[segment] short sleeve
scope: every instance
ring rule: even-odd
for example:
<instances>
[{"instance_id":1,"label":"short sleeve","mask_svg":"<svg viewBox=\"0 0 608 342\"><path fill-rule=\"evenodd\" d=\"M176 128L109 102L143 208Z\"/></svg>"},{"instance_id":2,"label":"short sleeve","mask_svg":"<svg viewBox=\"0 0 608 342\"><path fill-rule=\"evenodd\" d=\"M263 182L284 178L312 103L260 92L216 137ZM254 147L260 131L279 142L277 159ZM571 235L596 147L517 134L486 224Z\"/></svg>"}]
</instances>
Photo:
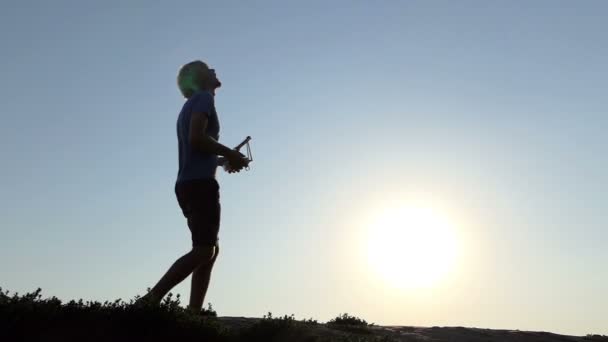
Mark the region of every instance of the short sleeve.
<instances>
[{"instance_id":1,"label":"short sleeve","mask_svg":"<svg viewBox=\"0 0 608 342\"><path fill-rule=\"evenodd\" d=\"M197 112L206 113L208 117L213 109L214 104L213 97L210 93L206 92L201 92L196 94L193 102L192 109L193 112Z\"/></svg>"}]
</instances>

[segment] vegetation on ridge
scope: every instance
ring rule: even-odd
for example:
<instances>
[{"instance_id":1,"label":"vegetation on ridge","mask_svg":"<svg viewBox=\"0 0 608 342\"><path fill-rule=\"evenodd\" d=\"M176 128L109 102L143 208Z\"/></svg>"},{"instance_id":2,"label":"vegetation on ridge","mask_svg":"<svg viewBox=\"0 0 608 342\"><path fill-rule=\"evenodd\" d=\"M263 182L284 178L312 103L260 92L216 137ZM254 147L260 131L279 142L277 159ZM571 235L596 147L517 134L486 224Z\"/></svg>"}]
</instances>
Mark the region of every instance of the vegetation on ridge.
<instances>
[{"instance_id":1,"label":"vegetation on ridge","mask_svg":"<svg viewBox=\"0 0 608 342\"><path fill-rule=\"evenodd\" d=\"M66 341L80 339L89 341L130 340L136 339L159 340L196 339L208 341L236 342L241 341L307 341L312 342L335 341L393 341L387 337L372 336L365 330L368 325L364 320L344 314L327 323L327 327L340 328L331 336L320 336L315 334L312 328L321 325L315 319L297 320L293 316L273 317L271 312L249 326L241 329L230 329L221 323L211 305L199 313L195 313L181 306L179 293L173 300L173 294L169 293L158 307L138 303L139 295L127 303L119 299L102 303L95 301L72 300L65 304L56 297L42 299L40 288L33 292L19 296L18 292L11 296L0 287L0 331L11 340L59 340Z\"/></svg>"}]
</instances>

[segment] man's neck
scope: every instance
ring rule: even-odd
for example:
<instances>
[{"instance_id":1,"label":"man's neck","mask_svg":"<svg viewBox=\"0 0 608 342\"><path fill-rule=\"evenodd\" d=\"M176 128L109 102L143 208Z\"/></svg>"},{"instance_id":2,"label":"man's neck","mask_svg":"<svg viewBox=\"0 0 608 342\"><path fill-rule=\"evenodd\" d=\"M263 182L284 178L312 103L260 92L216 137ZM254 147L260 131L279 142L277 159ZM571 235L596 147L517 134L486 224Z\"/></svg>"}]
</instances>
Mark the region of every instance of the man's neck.
<instances>
[{"instance_id":1,"label":"man's neck","mask_svg":"<svg viewBox=\"0 0 608 342\"><path fill-rule=\"evenodd\" d=\"M215 95L215 89L211 88L203 88L199 91L203 91L211 93L214 97Z\"/></svg>"}]
</instances>

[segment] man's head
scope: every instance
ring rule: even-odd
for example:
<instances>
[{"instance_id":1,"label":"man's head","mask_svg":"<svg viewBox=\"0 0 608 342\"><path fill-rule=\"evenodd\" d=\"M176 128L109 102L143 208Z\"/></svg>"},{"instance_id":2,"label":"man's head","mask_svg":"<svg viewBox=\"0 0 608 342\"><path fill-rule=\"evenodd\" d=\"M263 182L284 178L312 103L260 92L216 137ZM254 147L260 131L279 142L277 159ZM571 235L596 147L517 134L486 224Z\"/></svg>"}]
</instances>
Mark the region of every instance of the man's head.
<instances>
[{"instance_id":1,"label":"man's head","mask_svg":"<svg viewBox=\"0 0 608 342\"><path fill-rule=\"evenodd\" d=\"M182 94L186 98L190 98L196 91L205 90L214 92L216 88L220 88L221 84L217 77L214 69L210 69L205 63L199 60L195 60L182 66L178 72L177 81L178 86Z\"/></svg>"}]
</instances>

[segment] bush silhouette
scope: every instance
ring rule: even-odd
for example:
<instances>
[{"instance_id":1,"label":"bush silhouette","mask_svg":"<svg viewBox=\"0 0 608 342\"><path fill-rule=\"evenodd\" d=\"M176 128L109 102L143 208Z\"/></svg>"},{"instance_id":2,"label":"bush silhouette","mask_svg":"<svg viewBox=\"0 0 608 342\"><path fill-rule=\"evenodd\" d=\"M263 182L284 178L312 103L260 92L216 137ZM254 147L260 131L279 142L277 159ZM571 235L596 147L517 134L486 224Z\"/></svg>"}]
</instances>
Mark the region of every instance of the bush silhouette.
<instances>
[{"instance_id":1,"label":"bush silhouette","mask_svg":"<svg viewBox=\"0 0 608 342\"><path fill-rule=\"evenodd\" d=\"M315 320L311 319L299 321L295 319L293 314L280 317L273 317L271 311L249 327L232 330L222 325L211 305L198 314L180 306L180 294L174 297L170 292L159 306L133 305L141 297L138 295L127 303L120 299L101 303L96 301L71 300L65 304L56 297L41 299L41 289L20 296L18 292L11 296L0 288L0 329L3 339L12 340L63 341L79 340L96 342L101 341L130 341L137 340L160 341L184 339L217 342L261 341L320 342L332 341L353 342L392 341L386 337L359 336L363 331L345 329L339 334L328 336L320 336L311 328L320 324ZM349 331L346 336L343 331Z\"/></svg>"},{"instance_id":2,"label":"bush silhouette","mask_svg":"<svg viewBox=\"0 0 608 342\"><path fill-rule=\"evenodd\" d=\"M351 316L346 313L344 313L329 321L328 324L341 325L365 326L366 326L370 325L364 320L356 317L355 316Z\"/></svg>"}]
</instances>

